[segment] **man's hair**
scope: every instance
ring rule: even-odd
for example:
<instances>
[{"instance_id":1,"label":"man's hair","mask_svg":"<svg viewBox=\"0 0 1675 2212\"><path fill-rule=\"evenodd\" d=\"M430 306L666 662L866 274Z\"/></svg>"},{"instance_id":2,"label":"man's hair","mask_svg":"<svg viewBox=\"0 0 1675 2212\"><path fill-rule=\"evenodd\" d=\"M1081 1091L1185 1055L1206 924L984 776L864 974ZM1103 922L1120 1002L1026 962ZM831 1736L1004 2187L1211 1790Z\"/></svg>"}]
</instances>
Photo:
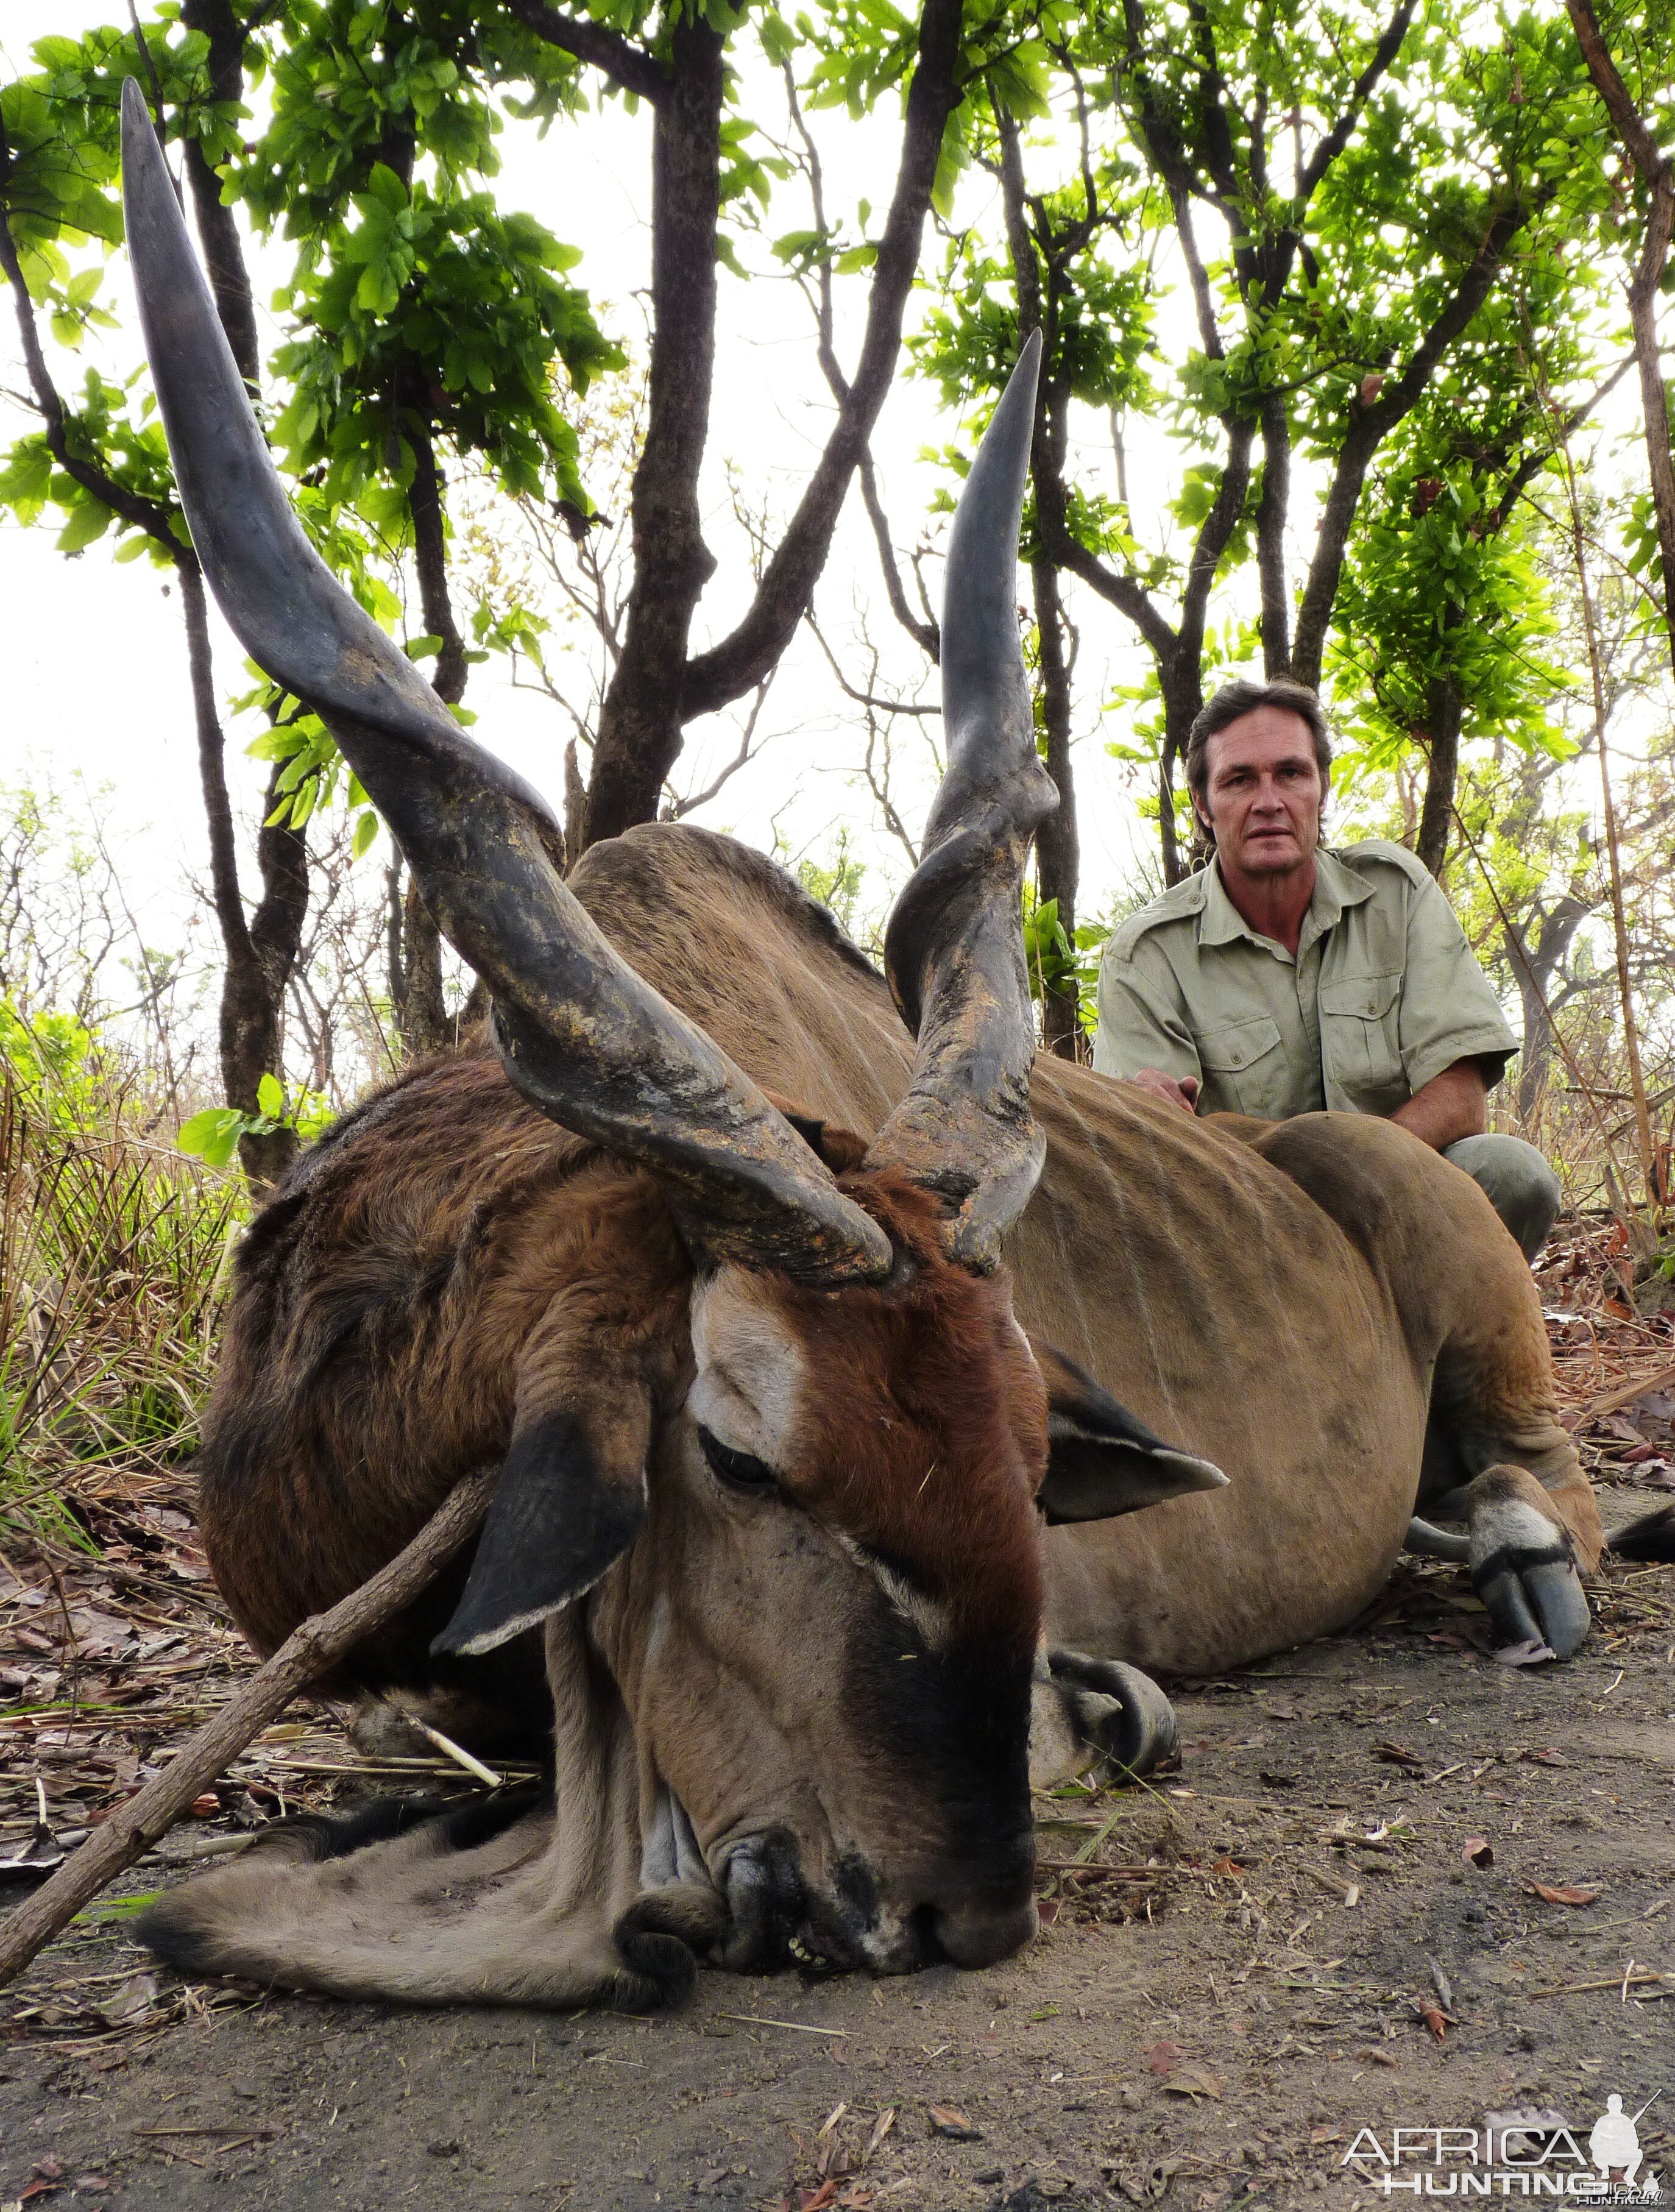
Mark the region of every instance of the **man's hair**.
<instances>
[{"instance_id":1,"label":"man's hair","mask_svg":"<svg viewBox=\"0 0 1675 2212\"><path fill-rule=\"evenodd\" d=\"M1220 689L1201 709L1190 729L1186 754L1186 772L1188 786L1201 811L1207 811L1209 740L1243 715L1263 707L1273 707L1298 715L1309 732L1324 792L1328 781L1333 752L1326 721L1318 695L1311 688L1285 678L1263 684L1238 678Z\"/></svg>"}]
</instances>

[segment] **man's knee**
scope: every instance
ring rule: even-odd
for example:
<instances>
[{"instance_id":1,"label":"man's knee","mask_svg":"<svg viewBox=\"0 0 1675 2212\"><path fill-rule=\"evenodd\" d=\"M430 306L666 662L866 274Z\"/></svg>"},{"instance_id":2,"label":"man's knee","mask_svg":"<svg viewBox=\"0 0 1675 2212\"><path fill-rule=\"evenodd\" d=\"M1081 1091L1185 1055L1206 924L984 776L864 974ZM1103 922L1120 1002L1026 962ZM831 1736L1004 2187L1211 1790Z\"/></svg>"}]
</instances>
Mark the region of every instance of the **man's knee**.
<instances>
[{"instance_id":1,"label":"man's knee","mask_svg":"<svg viewBox=\"0 0 1675 2212\"><path fill-rule=\"evenodd\" d=\"M1483 1189L1528 1261L1532 1261L1545 1242L1562 1203L1562 1189L1557 1175L1537 1148L1514 1137L1493 1133L1468 1137L1447 1148L1442 1156L1472 1177Z\"/></svg>"}]
</instances>

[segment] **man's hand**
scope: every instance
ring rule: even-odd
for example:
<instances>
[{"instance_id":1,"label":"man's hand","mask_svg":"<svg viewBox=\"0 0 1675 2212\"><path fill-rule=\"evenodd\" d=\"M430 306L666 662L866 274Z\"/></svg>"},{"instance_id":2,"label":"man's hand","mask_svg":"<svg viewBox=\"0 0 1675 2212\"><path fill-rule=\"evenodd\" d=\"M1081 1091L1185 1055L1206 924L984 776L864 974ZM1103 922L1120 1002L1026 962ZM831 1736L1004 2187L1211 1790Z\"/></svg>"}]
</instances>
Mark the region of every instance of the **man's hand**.
<instances>
[{"instance_id":1,"label":"man's hand","mask_svg":"<svg viewBox=\"0 0 1675 2212\"><path fill-rule=\"evenodd\" d=\"M1199 1078L1189 1076L1176 1079L1157 1069L1143 1067L1130 1079L1137 1085L1193 1115L1196 1114L1200 1082Z\"/></svg>"},{"instance_id":2,"label":"man's hand","mask_svg":"<svg viewBox=\"0 0 1675 2212\"><path fill-rule=\"evenodd\" d=\"M1480 1061L1468 1058L1456 1062L1423 1085L1389 1116L1439 1152L1464 1138L1482 1133L1486 1125L1486 1090Z\"/></svg>"}]
</instances>

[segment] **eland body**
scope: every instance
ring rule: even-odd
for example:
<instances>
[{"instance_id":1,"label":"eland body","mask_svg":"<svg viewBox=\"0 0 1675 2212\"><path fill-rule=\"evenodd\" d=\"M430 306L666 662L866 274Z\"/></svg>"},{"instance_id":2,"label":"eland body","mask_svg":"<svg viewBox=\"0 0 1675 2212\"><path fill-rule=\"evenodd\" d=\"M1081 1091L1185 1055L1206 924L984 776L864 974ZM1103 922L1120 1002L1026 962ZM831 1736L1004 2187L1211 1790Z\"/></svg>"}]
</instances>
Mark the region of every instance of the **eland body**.
<instances>
[{"instance_id":1,"label":"eland body","mask_svg":"<svg viewBox=\"0 0 1675 2212\"><path fill-rule=\"evenodd\" d=\"M200 1461L203 1532L220 1588L261 1650L385 1564L470 1469L502 1470L475 1559L355 1657L349 1679L381 1697L437 1701L474 1741L537 1735L551 1745L551 1795L426 1819L401 1806L342 1826L300 1821L153 1909L141 1932L182 1966L340 1993L418 2001L640 2004L678 1996L701 1956L743 1969L806 1954L881 1971L1004 1957L1035 1927L1029 1779L1095 1744L1142 1769L1171 1741L1168 1706L1144 1669L1216 1669L1344 1624L1378 1591L1419 1504L1464 1516L1478 1583L1505 1633L1569 1649L1587 1626L1577 1573L1599 1544L1592 1498L1556 1413L1541 1316L1526 1269L1477 1187L1395 1127L1338 1116L1207 1127L1035 1048L1018 906L1027 844L1054 795L1036 755L1012 598L1037 356L1029 347L972 468L950 541L943 665L949 767L877 973L781 872L726 838L652 824L589 851L566 880L543 803L475 744L318 562L282 500L130 84L124 114L129 231L159 397L198 556L252 655L323 716L400 843L429 908L494 996L483 1040L401 1079L302 1157L246 1240Z\"/></svg>"}]
</instances>

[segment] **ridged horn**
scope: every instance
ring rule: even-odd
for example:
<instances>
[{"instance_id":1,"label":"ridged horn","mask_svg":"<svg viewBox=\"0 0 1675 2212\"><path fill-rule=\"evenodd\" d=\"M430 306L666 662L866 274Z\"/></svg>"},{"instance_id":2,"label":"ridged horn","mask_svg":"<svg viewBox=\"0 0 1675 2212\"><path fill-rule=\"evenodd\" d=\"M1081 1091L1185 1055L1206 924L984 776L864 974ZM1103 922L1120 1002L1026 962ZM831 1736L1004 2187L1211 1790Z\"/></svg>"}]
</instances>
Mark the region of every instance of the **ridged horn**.
<instances>
[{"instance_id":1,"label":"ridged horn","mask_svg":"<svg viewBox=\"0 0 1675 2212\"><path fill-rule=\"evenodd\" d=\"M182 504L204 574L233 630L266 672L322 717L394 836L441 931L493 992L497 1042L512 1081L555 1121L658 1175L695 1258L776 1270L824 1287L883 1276L891 1264L889 1241L762 1092L713 1043L622 961L561 880L546 849L555 829L545 803L516 775L466 736L404 655L338 585L308 543L280 484L191 248L137 82L123 92L124 198L142 323Z\"/></svg>"},{"instance_id":2,"label":"ridged horn","mask_svg":"<svg viewBox=\"0 0 1675 2212\"><path fill-rule=\"evenodd\" d=\"M868 1159L895 1164L941 1198L950 1215L944 1239L950 1256L978 1273L998 1264L1001 1237L1026 1205L1040 1174L1046 1146L1030 1112L1029 1079L1036 1039L1022 938L1021 883L1030 839L1059 801L1055 786L1037 755L1031 701L1018 635L1016 589L1018 539L1033 428L1041 341L1037 332L1026 343L971 467L950 534L941 654L946 769L928 820L920 863L898 897L885 934L885 968L899 1009L919 1040L910 1089L874 1139Z\"/></svg>"}]
</instances>

